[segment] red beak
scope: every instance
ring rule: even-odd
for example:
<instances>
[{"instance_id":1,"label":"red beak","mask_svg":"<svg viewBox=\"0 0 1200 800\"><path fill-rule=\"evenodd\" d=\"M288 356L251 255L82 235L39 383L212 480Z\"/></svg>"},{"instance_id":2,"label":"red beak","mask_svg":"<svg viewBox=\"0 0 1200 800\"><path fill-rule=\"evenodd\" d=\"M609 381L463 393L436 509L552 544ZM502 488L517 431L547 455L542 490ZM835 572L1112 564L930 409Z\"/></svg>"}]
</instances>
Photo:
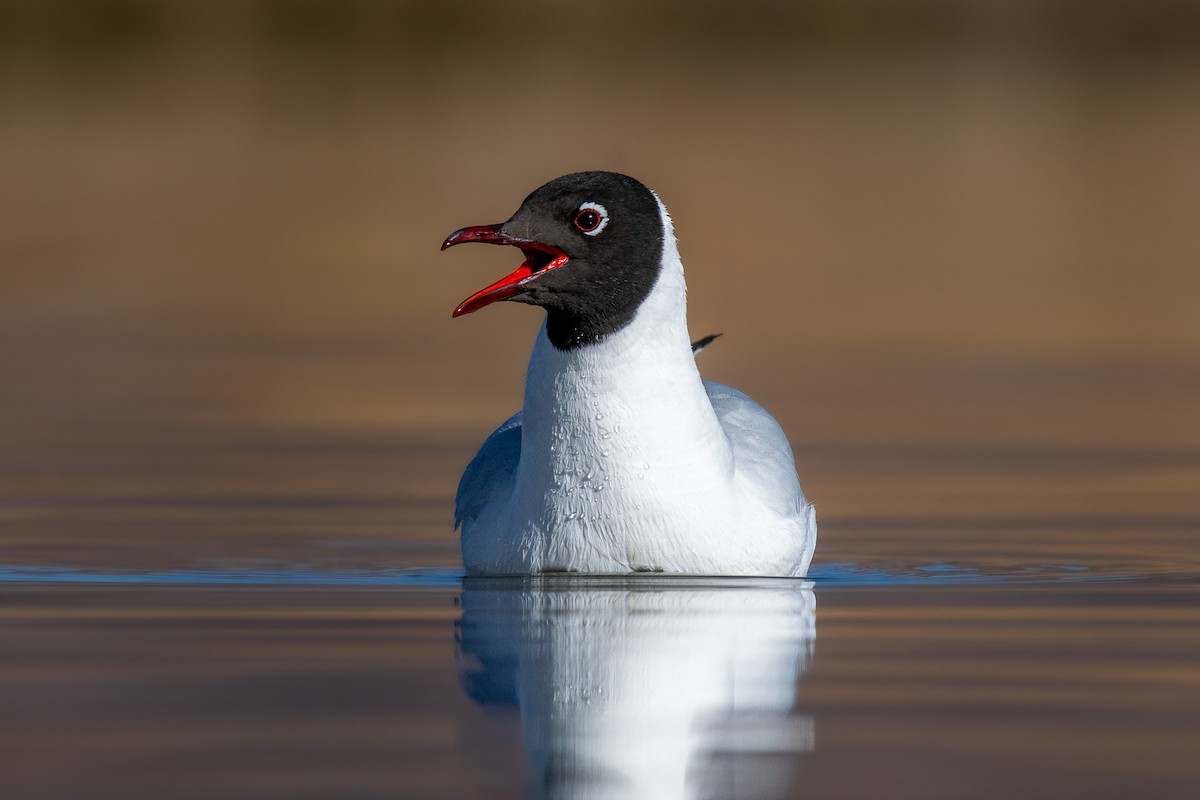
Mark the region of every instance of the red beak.
<instances>
[{"instance_id":1,"label":"red beak","mask_svg":"<svg viewBox=\"0 0 1200 800\"><path fill-rule=\"evenodd\" d=\"M469 297L454 310L452 316L457 317L480 309L494 302L507 299L517 293L524 284L543 274L566 264L569 257L556 247L507 235L500 231L502 224L463 228L450 235L442 244L441 250L463 243L476 242L519 247L527 258L515 271Z\"/></svg>"}]
</instances>

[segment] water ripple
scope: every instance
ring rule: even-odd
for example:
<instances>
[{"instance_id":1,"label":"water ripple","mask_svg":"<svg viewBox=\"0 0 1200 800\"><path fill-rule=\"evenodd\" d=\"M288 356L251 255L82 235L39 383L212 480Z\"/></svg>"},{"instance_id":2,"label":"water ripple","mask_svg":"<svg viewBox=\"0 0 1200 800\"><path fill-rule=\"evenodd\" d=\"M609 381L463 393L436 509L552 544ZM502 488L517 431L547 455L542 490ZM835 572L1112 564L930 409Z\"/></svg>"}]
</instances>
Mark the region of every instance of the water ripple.
<instances>
[{"instance_id":1,"label":"water ripple","mask_svg":"<svg viewBox=\"0 0 1200 800\"><path fill-rule=\"evenodd\" d=\"M461 568L435 567L362 569L321 568L310 565L282 565L270 567L220 568L197 568L151 571L85 568L41 565L0 565L0 583L43 583L118 585L196 585L401 587L431 589L454 589L460 586L464 573ZM1001 570L979 568L966 564L940 563L884 568L848 562L813 565L807 578L818 587L826 589L945 585L982 585L1089 583L1144 580L1147 576L1136 574L1106 574L1081 565L1065 564L1039 564ZM664 582L698 580L694 577L658 576ZM586 580L588 576L570 576L562 580Z\"/></svg>"}]
</instances>

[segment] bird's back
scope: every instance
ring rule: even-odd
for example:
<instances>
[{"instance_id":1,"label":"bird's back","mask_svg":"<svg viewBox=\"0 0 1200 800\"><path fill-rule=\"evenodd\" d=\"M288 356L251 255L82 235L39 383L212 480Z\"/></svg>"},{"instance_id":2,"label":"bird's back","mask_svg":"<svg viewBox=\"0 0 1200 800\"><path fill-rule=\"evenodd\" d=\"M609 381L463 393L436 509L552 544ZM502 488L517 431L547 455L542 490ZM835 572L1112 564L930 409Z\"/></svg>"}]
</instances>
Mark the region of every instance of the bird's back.
<instances>
[{"instance_id":1,"label":"bird's back","mask_svg":"<svg viewBox=\"0 0 1200 800\"><path fill-rule=\"evenodd\" d=\"M778 513L787 514L804 508L806 504L795 470L793 454L786 435L778 423L762 406L740 391L716 382L705 381L704 386L719 421L733 449L736 473L754 493Z\"/></svg>"},{"instance_id":2,"label":"bird's back","mask_svg":"<svg viewBox=\"0 0 1200 800\"><path fill-rule=\"evenodd\" d=\"M757 402L734 388L706 380L704 386L719 421L734 451L735 481L739 493L744 499L758 502L768 511L768 518L761 529L749 531L747 535L775 541L769 543L777 549L782 573L804 576L814 554L817 530L814 507L807 502L799 483L791 448L785 433L776 420Z\"/></svg>"}]
</instances>

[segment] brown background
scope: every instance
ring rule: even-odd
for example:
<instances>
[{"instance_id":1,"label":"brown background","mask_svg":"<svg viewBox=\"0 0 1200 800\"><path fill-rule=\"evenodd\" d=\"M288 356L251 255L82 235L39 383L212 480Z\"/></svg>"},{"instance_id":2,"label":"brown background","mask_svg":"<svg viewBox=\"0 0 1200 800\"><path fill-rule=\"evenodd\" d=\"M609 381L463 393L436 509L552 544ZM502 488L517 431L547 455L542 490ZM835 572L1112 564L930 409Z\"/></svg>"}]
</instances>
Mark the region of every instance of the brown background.
<instances>
[{"instance_id":1,"label":"brown background","mask_svg":"<svg viewBox=\"0 0 1200 800\"><path fill-rule=\"evenodd\" d=\"M403 564L454 560L449 508L458 472L490 428L516 408L538 312L512 304L451 321L454 304L514 265L494 248L437 253L442 236L461 225L502 221L534 186L570 170L603 168L629 172L657 189L673 213L688 273L693 334L726 333L701 359L706 376L739 386L767 406L788 430L824 527L819 560L859 560L894 552L901 561L992 557L1000 533L1010 560L1162 559L1194 566L1200 477L1200 225L1200 11L1184 2L813 2L526 4L459 2L107 2L0 3L0 558L9 563L175 565L215 559L313 560L331 540L434 543L354 558Z\"/></svg>"}]
</instances>

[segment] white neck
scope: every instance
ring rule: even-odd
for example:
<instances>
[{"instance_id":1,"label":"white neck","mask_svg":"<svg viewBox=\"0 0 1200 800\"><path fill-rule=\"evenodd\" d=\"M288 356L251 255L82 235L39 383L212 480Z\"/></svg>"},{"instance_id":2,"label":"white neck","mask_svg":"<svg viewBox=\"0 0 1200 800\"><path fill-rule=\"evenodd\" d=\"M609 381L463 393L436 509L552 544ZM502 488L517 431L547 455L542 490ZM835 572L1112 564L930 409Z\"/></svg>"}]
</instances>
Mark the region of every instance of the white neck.
<instances>
[{"instance_id":1,"label":"white neck","mask_svg":"<svg viewBox=\"0 0 1200 800\"><path fill-rule=\"evenodd\" d=\"M632 504L646 516L664 502L686 502L688 496L729 490L733 461L730 446L715 415L694 362L686 321L686 290L682 266L669 216L660 202L664 236L661 272L656 283L628 325L597 343L564 351L551 345L543 325L533 351L527 375L522 426L522 453L514 499L522 507L540 507L533 515L553 515L557 529L574 514L591 521L626 512ZM677 473L687 474L687 481L671 480Z\"/></svg>"}]
</instances>

